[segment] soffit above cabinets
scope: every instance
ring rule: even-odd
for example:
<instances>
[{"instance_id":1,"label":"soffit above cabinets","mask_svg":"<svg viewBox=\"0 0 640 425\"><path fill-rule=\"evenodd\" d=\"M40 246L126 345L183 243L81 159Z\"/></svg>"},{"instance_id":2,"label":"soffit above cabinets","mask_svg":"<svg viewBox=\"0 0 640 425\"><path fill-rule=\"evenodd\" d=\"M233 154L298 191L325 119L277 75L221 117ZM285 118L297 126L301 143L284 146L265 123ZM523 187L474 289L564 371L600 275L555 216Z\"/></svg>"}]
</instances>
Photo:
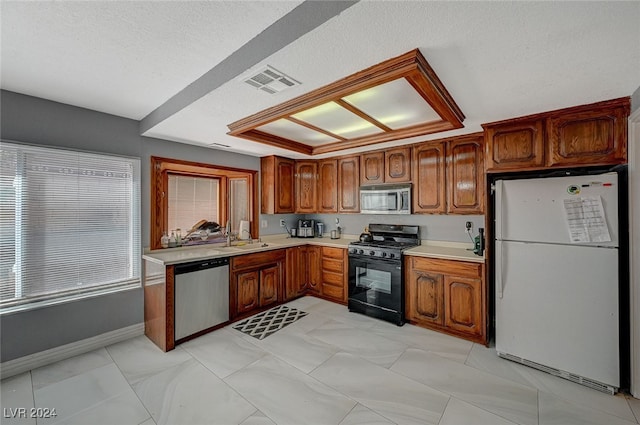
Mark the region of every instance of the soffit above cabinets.
<instances>
[{"instance_id":1,"label":"soffit above cabinets","mask_svg":"<svg viewBox=\"0 0 640 425\"><path fill-rule=\"evenodd\" d=\"M419 50L415 49L400 56L388 60L313 91L229 124L229 135L235 136L309 155L320 154L461 128L465 116Z\"/></svg>"}]
</instances>

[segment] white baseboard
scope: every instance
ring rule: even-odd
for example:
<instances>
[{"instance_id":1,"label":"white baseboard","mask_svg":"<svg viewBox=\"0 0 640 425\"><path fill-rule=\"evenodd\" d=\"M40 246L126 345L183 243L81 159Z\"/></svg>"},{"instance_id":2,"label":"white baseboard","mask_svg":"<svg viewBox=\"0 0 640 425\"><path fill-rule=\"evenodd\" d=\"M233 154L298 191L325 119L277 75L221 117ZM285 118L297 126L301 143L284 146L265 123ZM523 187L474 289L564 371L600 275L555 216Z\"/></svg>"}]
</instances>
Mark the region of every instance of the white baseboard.
<instances>
[{"instance_id":1,"label":"white baseboard","mask_svg":"<svg viewBox=\"0 0 640 425\"><path fill-rule=\"evenodd\" d=\"M94 350L144 334L144 323L140 323L112 331L89 338L64 345L5 362L0 364L0 379L4 379L43 366Z\"/></svg>"}]
</instances>

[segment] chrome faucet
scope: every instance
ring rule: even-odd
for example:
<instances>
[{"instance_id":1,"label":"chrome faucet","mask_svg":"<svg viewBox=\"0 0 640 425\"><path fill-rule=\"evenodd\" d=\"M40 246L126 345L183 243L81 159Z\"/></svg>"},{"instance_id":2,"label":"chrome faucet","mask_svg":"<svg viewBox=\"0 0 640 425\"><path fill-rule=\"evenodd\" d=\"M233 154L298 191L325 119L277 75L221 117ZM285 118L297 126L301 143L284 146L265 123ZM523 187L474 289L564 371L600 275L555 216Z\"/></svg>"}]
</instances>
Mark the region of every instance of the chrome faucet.
<instances>
[{"instance_id":1,"label":"chrome faucet","mask_svg":"<svg viewBox=\"0 0 640 425\"><path fill-rule=\"evenodd\" d=\"M226 247L230 247L231 245L231 224L229 220L228 220L225 227L226 235Z\"/></svg>"}]
</instances>

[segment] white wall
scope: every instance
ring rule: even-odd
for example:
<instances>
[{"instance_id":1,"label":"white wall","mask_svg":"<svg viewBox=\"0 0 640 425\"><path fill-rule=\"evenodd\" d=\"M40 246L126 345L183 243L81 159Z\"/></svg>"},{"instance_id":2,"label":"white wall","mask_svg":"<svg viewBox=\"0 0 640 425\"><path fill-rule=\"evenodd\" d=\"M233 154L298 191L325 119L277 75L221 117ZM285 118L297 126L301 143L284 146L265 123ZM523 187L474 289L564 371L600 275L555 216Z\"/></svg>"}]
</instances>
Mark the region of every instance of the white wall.
<instances>
[{"instance_id":1,"label":"white wall","mask_svg":"<svg viewBox=\"0 0 640 425\"><path fill-rule=\"evenodd\" d=\"M629 202L630 234L630 282L631 324L631 391L635 398L640 398L640 104L635 106L635 112L630 116L629 137ZM640 94L640 88L635 92Z\"/></svg>"}]
</instances>

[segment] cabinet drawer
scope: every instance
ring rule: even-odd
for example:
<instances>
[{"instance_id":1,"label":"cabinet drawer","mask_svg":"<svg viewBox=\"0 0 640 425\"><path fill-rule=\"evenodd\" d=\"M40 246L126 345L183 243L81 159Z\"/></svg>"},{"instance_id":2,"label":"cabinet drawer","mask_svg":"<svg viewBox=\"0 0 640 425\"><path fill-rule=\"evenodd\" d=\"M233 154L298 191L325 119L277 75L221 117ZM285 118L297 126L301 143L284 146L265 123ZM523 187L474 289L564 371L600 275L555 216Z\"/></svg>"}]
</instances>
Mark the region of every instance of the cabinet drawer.
<instances>
[{"instance_id":1,"label":"cabinet drawer","mask_svg":"<svg viewBox=\"0 0 640 425\"><path fill-rule=\"evenodd\" d=\"M259 268L262 266L273 262L284 261L285 255L285 250L283 249L263 252L244 255L236 256L231 258L231 269L234 270L249 268Z\"/></svg>"},{"instance_id":2,"label":"cabinet drawer","mask_svg":"<svg viewBox=\"0 0 640 425\"><path fill-rule=\"evenodd\" d=\"M344 263L342 260L338 260L323 258L322 263L322 267L323 271L327 271L339 273L342 273L344 269Z\"/></svg>"},{"instance_id":3,"label":"cabinet drawer","mask_svg":"<svg viewBox=\"0 0 640 425\"><path fill-rule=\"evenodd\" d=\"M342 287L343 285L343 275L342 273L338 273L328 272L323 270L323 283Z\"/></svg>"},{"instance_id":4,"label":"cabinet drawer","mask_svg":"<svg viewBox=\"0 0 640 425\"><path fill-rule=\"evenodd\" d=\"M322 291L323 295L327 297L336 298L334 299L342 300L344 295L344 288L340 286L340 287L324 284L323 283Z\"/></svg>"},{"instance_id":5,"label":"cabinet drawer","mask_svg":"<svg viewBox=\"0 0 640 425\"><path fill-rule=\"evenodd\" d=\"M409 262L408 266L416 270L425 270L443 273L443 274L467 277L481 277L482 275L483 264L481 263L468 262L455 260L448 260L436 259L412 256L408 256L406 261Z\"/></svg>"},{"instance_id":6,"label":"cabinet drawer","mask_svg":"<svg viewBox=\"0 0 640 425\"><path fill-rule=\"evenodd\" d=\"M322 249L322 256L324 257L331 258L339 260L343 260L344 254L344 249L340 248L329 247L323 246Z\"/></svg>"}]
</instances>

